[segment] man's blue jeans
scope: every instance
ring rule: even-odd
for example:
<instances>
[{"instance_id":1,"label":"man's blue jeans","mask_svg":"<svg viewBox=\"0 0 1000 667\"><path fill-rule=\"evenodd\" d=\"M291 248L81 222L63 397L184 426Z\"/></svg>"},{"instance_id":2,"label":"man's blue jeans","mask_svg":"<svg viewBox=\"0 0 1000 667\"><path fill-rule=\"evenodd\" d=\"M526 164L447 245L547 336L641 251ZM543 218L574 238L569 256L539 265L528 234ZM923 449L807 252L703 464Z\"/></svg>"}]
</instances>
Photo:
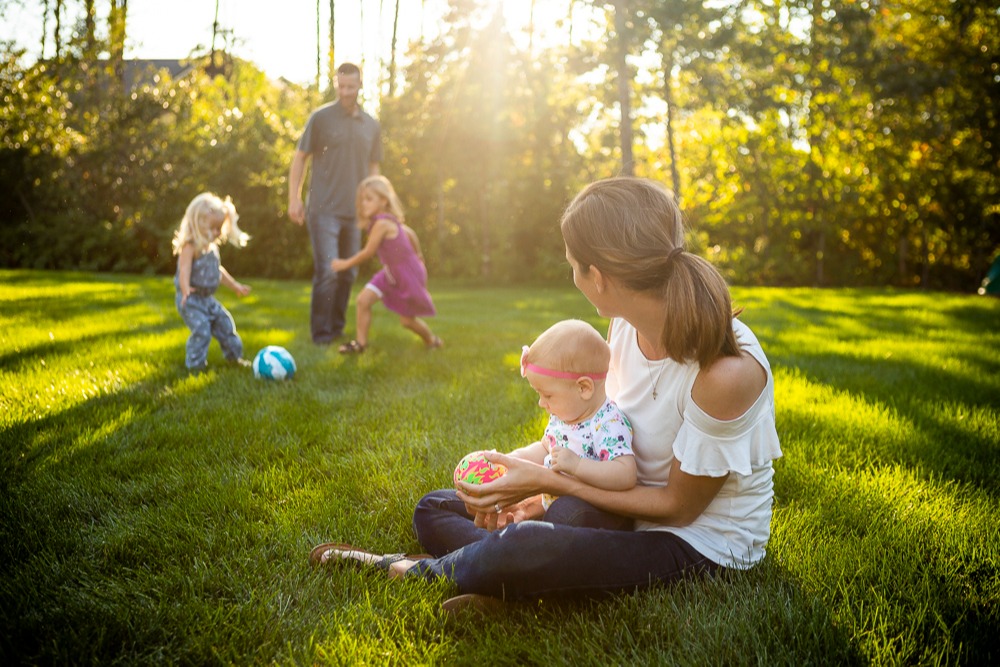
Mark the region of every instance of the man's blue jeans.
<instances>
[{"instance_id":1,"label":"man's blue jeans","mask_svg":"<svg viewBox=\"0 0 1000 667\"><path fill-rule=\"evenodd\" d=\"M309 215L308 225L313 251L314 270L311 306L311 331L313 342L319 344L327 344L342 335L346 321L346 313L353 283L357 274L357 267L338 273L331 270L330 263L334 258L347 258L357 253L360 247L360 231L354 218L348 219L325 215Z\"/></svg>"},{"instance_id":2,"label":"man's blue jeans","mask_svg":"<svg viewBox=\"0 0 1000 667\"><path fill-rule=\"evenodd\" d=\"M477 528L453 489L430 492L420 500L414 514L414 529L423 548L435 558L420 561L408 571L408 576L420 576L431 579L443 576L454 580L462 593L478 593L506 599L528 599L553 594L577 594L591 596L634 590L702 574L710 574L724 569L700 554L674 534L662 531L635 531L567 525L550 521L527 521L493 532ZM575 516L578 521L590 521L605 513L576 498L562 497L553 504L545 519L560 518L549 516L561 502L562 518Z\"/></svg>"}]
</instances>

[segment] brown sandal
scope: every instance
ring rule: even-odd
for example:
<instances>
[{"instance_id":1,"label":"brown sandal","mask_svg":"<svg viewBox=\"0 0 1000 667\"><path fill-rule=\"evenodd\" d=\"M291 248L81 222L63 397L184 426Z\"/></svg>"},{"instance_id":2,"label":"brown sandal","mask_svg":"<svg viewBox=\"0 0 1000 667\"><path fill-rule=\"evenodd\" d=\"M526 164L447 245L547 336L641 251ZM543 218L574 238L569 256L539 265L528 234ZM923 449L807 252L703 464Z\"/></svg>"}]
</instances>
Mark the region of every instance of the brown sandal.
<instances>
[{"instance_id":1,"label":"brown sandal","mask_svg":"<svg viewBox=\"0 0 1000 667\"><path fill-rule=\"evenodd\" d=\"M330 564L334 562L338 564L348 561L361 565L370 565L384 571L388 572L392 564L401 560L421 560L433 557L428 554L384 554L377 560L367 563L354 558L339 558L323 561L324 555L331 550L344 551L355 551L361 553L370 553L347 544L341 543L325 543L316 546L310 551L309 562L314 567Z\"/></svg>"},{"instance_id":2,"label":"brown sandal","mask_svg":"<svg viewBox=\"0 0 1000 667\"><path fill-rule=\"evenodd\" d=\"M339 354L362 354L366 349L366 345L360 343L356 340L352 340L338 348Z\"/></svg>"}]
</instances>

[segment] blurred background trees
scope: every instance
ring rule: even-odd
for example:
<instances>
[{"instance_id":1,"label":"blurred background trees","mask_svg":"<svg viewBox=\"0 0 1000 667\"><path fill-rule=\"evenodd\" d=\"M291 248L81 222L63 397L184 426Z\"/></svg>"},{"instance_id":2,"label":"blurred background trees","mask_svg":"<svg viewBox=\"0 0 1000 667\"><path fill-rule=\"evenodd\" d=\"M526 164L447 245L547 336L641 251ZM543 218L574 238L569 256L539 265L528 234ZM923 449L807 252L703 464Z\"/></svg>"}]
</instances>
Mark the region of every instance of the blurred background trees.
<instances>
[{"instance_id":1,"label":"blurred background trees","mask_svg":"<svg viewBox=\"0 0 1000 667\"><path fill-rule=\"evenodd\" d=\"M409 222L421 236L432 276L494 282L563 280L567 274L557 221L569 197L592 179L627 173L658 179L675 190L690 224L692 248L710 258L733 283L787 285L888 285L974 291L1000 244L1000 14L997 2L934 0L627 0L546 2L564 9L553 25L537 25L536 0L524 1L530 20L515 30L504 21L499 2L450 0L438 32L403 45L395 39L383 62L366 70L365 106L382 121L385 144L383 170L403 196ZM29 62L20 44L5 43L0 54L0 266L171 273L170 239L188 201L203 189L233 196L252 241L245 250L224 252L225 264L240 276L307 277L311 266L307 234L286 217L288 163L310 110L332 98L331 81L319 79L319 61L333 57L332 42L317 53L317 81L310 87L270 80L255 66L215 48L187 59L183 71L145 70L122 56L128 29L126 0L46 0L46 57ZM398 22L398 1L377 4Z\"/></svg>"}]
</instances>

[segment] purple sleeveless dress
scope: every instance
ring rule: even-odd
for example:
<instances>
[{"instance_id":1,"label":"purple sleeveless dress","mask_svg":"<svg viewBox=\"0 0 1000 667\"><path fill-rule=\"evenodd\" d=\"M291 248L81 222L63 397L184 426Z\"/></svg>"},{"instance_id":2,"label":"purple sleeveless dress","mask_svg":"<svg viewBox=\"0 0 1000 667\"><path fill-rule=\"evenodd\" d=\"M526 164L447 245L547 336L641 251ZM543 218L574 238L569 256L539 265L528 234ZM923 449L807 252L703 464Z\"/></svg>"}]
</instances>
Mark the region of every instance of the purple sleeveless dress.
<instances>
[{"instance_id":1,"label":"purple sleeveless dress","mask_svg":"<svg viewBox=\"0 0 1000 667\"><path fill-rule=\"evenodd\" d=\"M394 216L387 214L379 214L374 217L372 223L381 218L389 219L396 224L398 232L396 238L383 240L376 252L383 266L369 281L368 286L381 295L383 302L388 309L400 315L410 317L435 315L436 311L427 287L427 273L426 268L418 256L401 224ZM371 233L371 225L367 231Z\"/></svg>"}]
</instances>

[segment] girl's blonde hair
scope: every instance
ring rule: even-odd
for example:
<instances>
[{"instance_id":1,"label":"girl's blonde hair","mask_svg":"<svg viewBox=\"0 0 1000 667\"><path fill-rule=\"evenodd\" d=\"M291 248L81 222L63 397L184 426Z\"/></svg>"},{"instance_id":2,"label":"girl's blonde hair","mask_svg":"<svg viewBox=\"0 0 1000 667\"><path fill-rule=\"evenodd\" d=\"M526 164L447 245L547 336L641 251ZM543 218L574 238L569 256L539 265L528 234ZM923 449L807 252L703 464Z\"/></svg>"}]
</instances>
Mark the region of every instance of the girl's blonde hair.
<instances>
[{"instance_id":1,"label":"girl's blonde hair","mask_svg":"<svg viewBox=\"0 0 1000 667\"><path fill-rule=\"evenodd\" d=\"M361 201L364 191L368 189L385 200L387 204L387 212L393 215L402 224L405 220L402 205L390 181L382 175L373 175L364 179L358 186L356 198L356 211L358 211L358 226L363 229L368 227L372 222L371 218L364 217L361 213Z\"/></svg>"},{"instance_id":2,"label":"girl's blonde hair","mask_svg":"<svg viewBox=\"0 0 1000 667\"><path fill-rule=\"evenodd\" d=\"M610 348L602 335L590 324L581 320L564 320L554 324L536 339L523 355L522 363L532 363L554 370L582 374L599 374L607 372L610 364Z\"/></svg>"},{"instance_id":3,"label":"girl's blonde hair","mask_svg":"<svg viewBox=\"0 0 1000 667\"><path fill-rule=\"evenodd\" d=\"M205 192L198 195L190 202L178 229L174 236L172 244L174 254L179 255L184 245L191 242L198 254L203 253L218 240L222 242L228 242L238 247L244 247L249 239L248 235L239 229L237 224L239 216L229 196L224 200L212 193ZM210 226L213 222L221 222L221 229L217 238Z\"/></svg>"},{"instance_id":4,"label":"girl's blonde hair","mask_svg":"<svg viewBox=\"0 0 1000 667\"><path fill-rule=\"evenodd\" d=\"M661 343L670 357L679 361L696 361L705 368L723 356L739 356L740 350L732 324L734 313L728 287L720 273L707 260L683 250L684 232L681 213L672 194L658 183L640 178L620 177L595 182L585 188L568 206L561 220L561 231L568 251L585 274L592 266L630 290L657 295L663 300L665 323Z\"/></svg>"}]
</instances>

